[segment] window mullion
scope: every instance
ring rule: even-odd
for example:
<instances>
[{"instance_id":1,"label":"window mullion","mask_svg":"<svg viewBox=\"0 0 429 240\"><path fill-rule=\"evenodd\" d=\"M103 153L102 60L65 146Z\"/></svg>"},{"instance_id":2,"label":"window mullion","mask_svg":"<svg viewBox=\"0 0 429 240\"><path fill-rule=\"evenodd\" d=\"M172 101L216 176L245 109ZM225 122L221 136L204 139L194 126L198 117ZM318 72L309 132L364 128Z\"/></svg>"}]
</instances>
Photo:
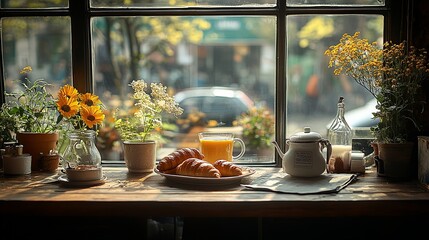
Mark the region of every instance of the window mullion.
<instances>
[{"instance_id":1,"label":"window mullion","mask_svg":"<svg viewBox=\"0 0 429 240\"><path fill-rule=\"evenodd\" d=\"M74 0L69 2L70 8L72 39L72 84L81 92L93 92L93 84L91 71L92 67L91 54L90 29L89 0Z\"/></svg>"},{"instance_id":2,"label":"window mullion","mask_svg":"<svg viewBox=\"0 0 429 240\"><path fill-rule=\"evenodd\" d=\"M286 70L286 27L286 1L279 1L277 16L276 49L277 49L276 54L277 63L276 70L276 83L275 114L276 118L275 129L276 130L275 137L276 140L283 152L285 152L286 132L286 121L287 117L286 110L286 95L287 91ZM278 154L275 155L276 161L276 165L281 167L281 160Z\"/></svg>"}]
</instances>

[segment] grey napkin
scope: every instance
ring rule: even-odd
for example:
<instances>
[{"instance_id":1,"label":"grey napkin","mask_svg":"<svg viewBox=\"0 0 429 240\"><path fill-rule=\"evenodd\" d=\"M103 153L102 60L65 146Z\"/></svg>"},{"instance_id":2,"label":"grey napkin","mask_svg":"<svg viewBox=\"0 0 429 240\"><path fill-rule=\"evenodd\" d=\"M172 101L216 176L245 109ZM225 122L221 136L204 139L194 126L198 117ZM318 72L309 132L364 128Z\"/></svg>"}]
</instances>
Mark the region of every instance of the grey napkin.
<instances>
[{"instance_id":1,"label":"grey napkin","mask_svg":"<svg viewBox=\"0 0 429 240\"><path fill-rule=\"evenodd\" d=\"M357 179L357 174L323 174L319 176L307 178L308 177L294 177L287 174L279 172L280 173L269 174L260 176L249 184L243 184L244 187L255 190L295 194L310 194L333 193L338 193L352 182Z\"/></svg>"}]
</instances>

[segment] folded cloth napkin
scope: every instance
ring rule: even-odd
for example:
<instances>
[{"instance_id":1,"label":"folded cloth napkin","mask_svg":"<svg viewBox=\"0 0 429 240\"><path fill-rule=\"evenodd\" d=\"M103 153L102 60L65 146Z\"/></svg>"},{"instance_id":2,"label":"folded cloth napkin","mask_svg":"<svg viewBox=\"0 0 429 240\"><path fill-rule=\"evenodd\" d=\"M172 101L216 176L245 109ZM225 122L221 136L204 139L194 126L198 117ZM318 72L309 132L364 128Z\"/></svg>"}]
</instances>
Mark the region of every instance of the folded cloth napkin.
<instances>
[{"instance_id":1,"label":"folded cloth napkin","mask_svg":"<svg viewBox=\"0 0 429 240\"><path fill-rule=\"evenodd\" d=\"M294 177L282 172L278 172L278 173L263 175L254 180L249 184L242 184L244 187L255 190L268 191L283 193L298 194L310 194L333 193L338 193L352 182L357 179L357 174L325 174L315 177Z\"/></svg>"}]
</instances>

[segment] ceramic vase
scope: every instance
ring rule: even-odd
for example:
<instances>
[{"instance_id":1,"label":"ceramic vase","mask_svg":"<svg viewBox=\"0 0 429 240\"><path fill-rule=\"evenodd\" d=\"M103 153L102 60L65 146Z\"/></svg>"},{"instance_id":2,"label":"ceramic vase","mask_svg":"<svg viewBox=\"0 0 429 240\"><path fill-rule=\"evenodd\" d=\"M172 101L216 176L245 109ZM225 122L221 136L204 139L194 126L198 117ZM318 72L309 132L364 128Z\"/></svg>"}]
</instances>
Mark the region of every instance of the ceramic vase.
<instances>
[{"instance_id":1,"label":"ceramic vase","mask_svg":"<svg viewBox=\"0 0 429 240\"><path fill-rule=\"evenodd\" d=\"M55 150L56 148L59 137L59 134L55 132L53 133L43 133L23 132L19 132L15 135L19 144L23 145L23 153L27 153L32 156L31 171L41 171L41 154L49 154L51 150Z\"/></svg>"},{"instance_id":2,"label":"ceramic vase","mask_svg":"<svg viewBox=\"0 0 429 240\"><path fill-rule=\"evenodd\" d=\"M124 141L123 143L124 159L129 172L134 173L148 173L153 172L156 164L156 141L136 142L128 141Z\"/></svg>"}]
</instances>

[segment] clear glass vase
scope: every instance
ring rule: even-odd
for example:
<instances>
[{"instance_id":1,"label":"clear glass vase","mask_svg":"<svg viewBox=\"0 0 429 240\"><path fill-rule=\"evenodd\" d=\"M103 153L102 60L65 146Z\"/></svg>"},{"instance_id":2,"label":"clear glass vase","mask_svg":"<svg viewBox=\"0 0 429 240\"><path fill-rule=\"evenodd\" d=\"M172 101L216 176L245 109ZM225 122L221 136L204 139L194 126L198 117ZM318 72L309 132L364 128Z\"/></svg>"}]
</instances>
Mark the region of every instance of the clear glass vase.
<instances>
[{"instance_id":1,"label":"clear glass vase","mask_svg":"<svg viewBox=\"0 0 429 240\"><path fill-rule=\"evenodd\" d=\"M340 161L341 159L342 164L341 171L349 172L351 167L350 157L350 153L352 149L352 131L346 120L344 116L345 110L344 98L341 96L338 101L337 106L337 112L335 117L331 125L328 130L328 139L332 146L332 153L330 157L334 159L334 161Z\"/></svg>"},{"instance_id":2,"label":"clear glass vase","mask_svg":"<svg viewBox=\"0 0 429 240\"><path fill-rule=\"evenodd\" d=\"M101 157L100 153L95 144L96 131L90 130L86 130L84 131L75 131L68 134L69 142L65 151L62 157L62 165L70 181L84 181L97 180L101 179L102 175Z\"/></svg>"}]
</instances>

